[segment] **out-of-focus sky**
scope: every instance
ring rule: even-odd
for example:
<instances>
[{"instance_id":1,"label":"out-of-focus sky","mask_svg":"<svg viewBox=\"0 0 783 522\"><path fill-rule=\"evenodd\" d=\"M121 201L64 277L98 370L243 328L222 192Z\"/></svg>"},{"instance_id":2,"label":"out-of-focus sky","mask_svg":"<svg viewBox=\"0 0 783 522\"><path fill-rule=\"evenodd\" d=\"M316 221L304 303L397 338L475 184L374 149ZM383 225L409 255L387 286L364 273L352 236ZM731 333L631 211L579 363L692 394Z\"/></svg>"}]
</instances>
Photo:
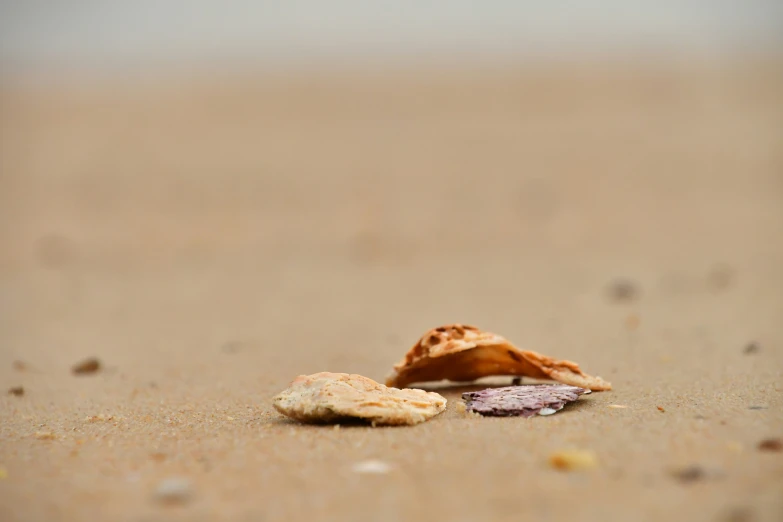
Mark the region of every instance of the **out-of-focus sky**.
<instances>
[{"instance_id":1,"label":"out-of-focus sky","mask_svg":"<svg viewBox=\"0 0 783 522\"><path fill-rule=\"evenodd\" d=\"M667 0L640 2L613 0L543 2L531 0L466 1L407 1L301 0L297 2L225 0L139 0L131 2L104 0L71 0L66 2L0 0L0 67L45 68L53 65L104 68L173 63L275 62L384 57L483 56L487 57L568 55L575 53L682 52L711 55L783 48L783 0Z\"/></svg>"}]
</instances>

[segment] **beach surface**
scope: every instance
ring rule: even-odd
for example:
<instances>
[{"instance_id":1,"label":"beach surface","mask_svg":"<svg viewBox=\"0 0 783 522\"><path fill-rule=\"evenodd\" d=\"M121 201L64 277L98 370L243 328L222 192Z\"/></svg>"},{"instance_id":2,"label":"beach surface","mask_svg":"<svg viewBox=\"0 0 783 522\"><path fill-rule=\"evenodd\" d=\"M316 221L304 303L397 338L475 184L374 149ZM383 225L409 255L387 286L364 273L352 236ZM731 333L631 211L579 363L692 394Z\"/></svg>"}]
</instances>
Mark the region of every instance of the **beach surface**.
<instances>
[{"instance_id":1,"label":"beach surface","mask_svg":"<svg viewBox=\"0 0 783 522\"><path fill-rule=\"evenodd\" d=\"M603 520L777 521L783 514L783 453L760 442L783 437L783 61L710 62L523 63L516 67L462 67L238 75L230 73L3 83L0 89L0 412L0 519L7 521L80 520L389 520ZM299 375L323 371L357 373L382 382L395 362L430 328L459 321L505 336L519 347L578 362L584 371L612 382L613 391L591 393L547 418L480 418L457 407L467 386L438 388L449 401L445 413L414 427L305 426L275 412L270 399ZM551 453L573 449L594 453L592 468L565 472L549 465ZM74 374L71 367L91 356L102 362L96 373Z\"/></svg>"}]
</instances>

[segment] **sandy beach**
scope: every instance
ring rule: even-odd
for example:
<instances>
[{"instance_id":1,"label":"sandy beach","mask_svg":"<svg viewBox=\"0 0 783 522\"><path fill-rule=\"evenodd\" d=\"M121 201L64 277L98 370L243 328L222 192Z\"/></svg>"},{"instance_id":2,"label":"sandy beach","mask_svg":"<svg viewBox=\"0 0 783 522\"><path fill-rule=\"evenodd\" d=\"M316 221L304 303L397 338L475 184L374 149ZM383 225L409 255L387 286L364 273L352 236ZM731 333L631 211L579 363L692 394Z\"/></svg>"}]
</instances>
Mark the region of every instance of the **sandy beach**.
<instances>
[{"instance_id":1,"label":"sandy beach","mask_svg":"<svg viewBox=\"0 0 783 522\"><path fill-rule=\"evenodd\" d=\"M433 68L254 75L218 74L24 84L7 81L0 88L0 431L0 519L7 521L303 520L776 521L783 515L783 452L759 449L760 441L783 437L783 61L710 63L644 62L530 64L506 68ZM357 373L379 381L427 329L456 321L501 334L522 348L578 362L585 371L613 382L613 391L590 394L548 418L478 418L456 407L467 386L441 388L447 411L416 427L302 426L274 412L270 399L298 375L326 371ZM590 470L565 472L549 466L550 453L569 448L594 451L598 464ZM181 496L169 505L155 496L162 483L176 478ZM93 374L74 375L72 365L95 356L103 367ZM388 464L381 473L360 473L354 465L370 459ZM626 280L634 292L619 297L610 290Z\"/></svg>"}]
</instances>

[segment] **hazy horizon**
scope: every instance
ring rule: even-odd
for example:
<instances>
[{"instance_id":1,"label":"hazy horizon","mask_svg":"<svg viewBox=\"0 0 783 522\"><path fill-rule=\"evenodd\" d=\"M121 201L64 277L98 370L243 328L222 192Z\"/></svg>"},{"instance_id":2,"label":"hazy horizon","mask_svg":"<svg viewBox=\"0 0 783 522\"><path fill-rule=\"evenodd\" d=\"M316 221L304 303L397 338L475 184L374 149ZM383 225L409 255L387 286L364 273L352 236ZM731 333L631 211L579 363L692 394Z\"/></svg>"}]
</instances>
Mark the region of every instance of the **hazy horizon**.
<instances>
[{"instance_id":1,"label":"hazy horizon","mask_svg":"<svg viewBox=\"0 0 783 522\"><path fill-rule=\"evenodd\" d=\"M780 51L783 47L783 2L766 0L742 1L670 1L632 5L614 0L603 0L597 3L543 4L530 1L493 1L477 5L468 1L375 3L349 1L281 3L233 1L156 2L145 0L131 4L82 0L53 5L40 2L15 3L4 0L0 2L0 68L42 70L60 66L101 69L178 64L219 64L229 62L259 64L361 59L426 58L444 56L519 57L581 54L680 53L711 56L749 52Z\"/></svg>"}]
</instances>

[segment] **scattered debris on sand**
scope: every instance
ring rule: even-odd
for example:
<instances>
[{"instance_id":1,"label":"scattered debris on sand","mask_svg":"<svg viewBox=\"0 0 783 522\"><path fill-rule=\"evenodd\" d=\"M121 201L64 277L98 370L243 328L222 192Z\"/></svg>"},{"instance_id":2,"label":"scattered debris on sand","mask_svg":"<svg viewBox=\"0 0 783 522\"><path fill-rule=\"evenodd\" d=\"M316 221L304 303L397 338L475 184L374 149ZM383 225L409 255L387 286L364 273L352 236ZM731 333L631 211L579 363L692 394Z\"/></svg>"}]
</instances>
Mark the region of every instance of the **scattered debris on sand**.
<instances>
[{"instance_id":1,"label":"scattered debris on sand","mask_svg":"<svg viewBox=\"0 0 783 522\"><path fill-rule=\"evenodd\" d=\"M444 411L446 406L446 399L436 393L410 389L399 389L387 387L361 375L340 373L321 372L313 375L297 377L286 390L274 397L273 405L280 413L302 422L323 423L336 422L352 418L364 420L374 425L414 425L425 421Z\"/></svg>"},{"instance_id":2,"label":"scattered debris on sand","mask_svg":"<svg viewBox=\"0 0 783 522\"><path fill-rule=\"evenodd\" d=\"M585 374L576 363L565 360L557 360L533 351L522 351L501 336L468 325L452 324L430 330L410 349L403 359L394 366L392 374L386 379L386 385L400 388L416 383L445 380L466 382L489 376L525 376L537 379L553 380L566 384L595 391L611 390L611 384L598 377Z\"/></svg>"},{"instance_id":3,"label":"scattered debris on sand","mask_svg":"<svg viewBox=\"0 0 783 522\"><path fill-rule=\"evenodd\" d=\"M617 279L608 284L608 293L610 298L615 301L620 302L634 301L638 297L639 291L635 283L627 279Z\"/></svg>"},{"instance_id":4,"label":"scattered debris on sand","mask_svg":"<svg viewBox=\"0 0 783 522\"><path fill-rule=\"evenodd\" d=\"M103 422L110 422L115 420L115 416L111 415L97 414L99 415L89 416L85 417L84 422L90 423Z\"/></svg>"},{"instance_id":5,"label":"scattered debris on sand","mask_svg":"<svg viewBox=\"0 0 783 522\"><path fill-rule=\"evenodd\" d=\"M759 441L758 448L760 451L779 452L783 451L783 441L779 438L770 438Z\"/></svg>"},{"instance_id":6,"label":"scattered debris on sand","mask_svg":"<svg viewBox=\"0 0 783 522\"><path fill-rule=\"evenodd\" d=\"M391 466L384 461L372 459L358 462L352 466L352 471L361 474L388 474L391 470Z\"/></svg>"},{"instance_id":7,"label":"scattered debris on sand","mask_svg":"<svg viewBox=\"0 0 783 522\"><path fill-rule=\"evenodd\" d=\"M39 431L34 433L34 437L39 440L55 440L58 438L57 437L54 433L50 432Z\"/></svg>"},{"instance_id":8,"label":"scattered debris on sand","mask_svg":"<svg viewBox=\"0 0 783 522\"><path fill-rule=\"evenodd\" d=\"M99 360L94 357L90 357L76 364L72 368L72 372L77 375L90 374L98 372L101 368L101 364Z\"/></svg>"},{"instance_id":9,"label":"scattered debris on sand","mask_svg":"<svg viewBox=\"0 0 783 522\"><path fill-rule=\"evenodd\" d=\"M754 354L760 351L761 347L759 343L755 342L750 342L744 347L743 352L745 354Z\"/></svg>"},{"instance_id":10,"label":"scattered debris on sand","mask_svg":"<svg viewBox=\"0 0 783 522\"><path fill-rule=\"evenodd\" d=\"M695 465L690 466L675 470L671 472L672 476L681 482L686 483L692 483L706 478L705 470L701 466Z\"/></svg>"},{"instance_id":11,"label":"scattered debris on sand","mask_svg":"<svg viewBox=\"0 0 783 522\"><path fill-rule=\"evenodd\" d=\"M551 415L562 409L568 403L578 400L580 395L590 392L583 388L560 384L540 384L486 389L481 391L463 393L462 397L466 401L467 409L485 416L521 416L527 418L536 415Z\"/></svg>"},{"instance_id":12,"label":"scattered debris on sand","mask_svg":"<svg viewBox=\"0 0 783 522\"><path fill-rule=\"evenodd\" d=\"M160 482L156 488L154 496L155 500L161 503L172 505L179 504L183 504L190 500L192 493L191 484L187 479L174 477L166 479Z\"/></svg>"},{"instance_id":13,"label":"scattered debris on sand","mask_svg":"<svg viewBox=\"0 0 783 522\"><path fill-rule=\"evenodd\" d=\"M16 386L9 388L8 393L10 395L16 396L19 397L23 396L25 393L24 387L20 386Z\"/></svg>"},{"instance_id":14,"label":"scattered debris on sand","mask_svg":"<svg viewBox=\"0 0 783 522\"><path fill-rule=\"evenodd\" d=\"M595 453L589 450L563 450L552 453L549 458L549 465L558 470L569 471L588 470L598 466L598 459Z\"/></svg>"}]
</instances>

